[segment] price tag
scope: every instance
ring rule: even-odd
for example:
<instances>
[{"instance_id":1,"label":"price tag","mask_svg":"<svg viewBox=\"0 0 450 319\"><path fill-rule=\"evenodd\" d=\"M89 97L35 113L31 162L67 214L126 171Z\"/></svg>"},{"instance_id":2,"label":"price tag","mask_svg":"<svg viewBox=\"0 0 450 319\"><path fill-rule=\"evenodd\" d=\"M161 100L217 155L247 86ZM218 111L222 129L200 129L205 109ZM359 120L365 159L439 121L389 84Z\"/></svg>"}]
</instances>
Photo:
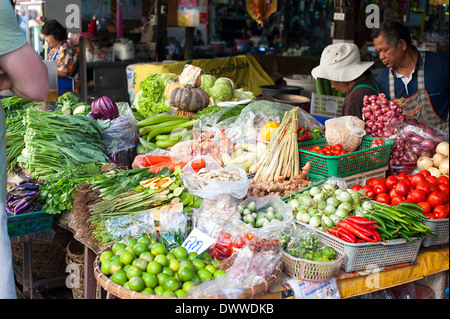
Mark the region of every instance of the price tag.
<instances>
[{"instance_id":1,"label":"price tag","mask_svg":"<svg viewBox=\"0 0 450 319\"><path fill-rule=\"evenodd\" d=\"M194 228L189 235L185 240L182 245L184 247L187 249L188 253L193 252L195 252L200 255L202 252L206 251L209 247L215 243L215 240L206 234L202 232L196 228Z\"/></svg>"}]
</instances>

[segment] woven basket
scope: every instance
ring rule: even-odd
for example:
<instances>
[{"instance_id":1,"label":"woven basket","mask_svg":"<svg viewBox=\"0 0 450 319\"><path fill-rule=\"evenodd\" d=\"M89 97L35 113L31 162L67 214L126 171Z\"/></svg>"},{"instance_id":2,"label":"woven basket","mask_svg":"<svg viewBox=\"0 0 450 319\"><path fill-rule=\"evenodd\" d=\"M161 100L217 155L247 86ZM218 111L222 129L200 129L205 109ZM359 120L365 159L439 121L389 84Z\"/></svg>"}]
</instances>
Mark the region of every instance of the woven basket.
<instances>
[{"instance_id":1,"label":"woven basket","mask_svg":"<svg viewBox=\"0 0 450 319\"><path fill-rule=\"evenodd\" d=\"M35 240L32 241L32 258L31 262L33 279L36 280L55 278L67 275L65 258L67 245L73 237L70 232L54 224L52 228L55 232L52 242L47 242ZM23 245L21 242L15 243L13 239L11 242L12 256L14 262L18 265L23 265Z\"/></svg>"},{"instance_id":2,"label":"woven basket","mask_svg":"<svg viewBox=\"0 0 450 319\"><path fill-rule=\"evenodd\" d=\"M190 299L188 298L179 298L145 294L127 289L122 286L115 283L100 271L101 265L100 260L100 256L103 251L111 249L111 245L98 254L94 262L94 274L97 282L104 290L121 299ZM282 271L282 264L275 271L264 283L261 283L245 290L237 299L250 299L263 294L268 291L272 285L276 282L278 277ZM201 299L227 299L226 296L217 296L213 297L198 298Z\"/></svg>"},{"instance_id":3,"label":"woven basket","mask_svg":"<svg viewBox=\"0 0 450 319\"><path fill-rule=\"evenodd\" d=\"M66 266L68 266L68 269L72 269L75 271L71 274L78 277L74 278L77 281L73 283L71 288L73 297L73 299L84 299L84 248L82 244L77 241L70 241L66 249Z\"/></svg>"},{"instance_id":4,"label":"woven basket","mask_svg":"<svg viewBox=\"0 0 450 319\"><path fill-rule=\"evenodd\" d=\"M336 256L337 257L335 261L327 262L317 262L300 258L296 258L284 251L282 253L282 258L284 266L284 271L289 275L295 278L299 278L310 281L325 281L330 279L336 275L340 269L341 265L343 261L343 255L337 253Z\"/></svg>"}]
</instances>

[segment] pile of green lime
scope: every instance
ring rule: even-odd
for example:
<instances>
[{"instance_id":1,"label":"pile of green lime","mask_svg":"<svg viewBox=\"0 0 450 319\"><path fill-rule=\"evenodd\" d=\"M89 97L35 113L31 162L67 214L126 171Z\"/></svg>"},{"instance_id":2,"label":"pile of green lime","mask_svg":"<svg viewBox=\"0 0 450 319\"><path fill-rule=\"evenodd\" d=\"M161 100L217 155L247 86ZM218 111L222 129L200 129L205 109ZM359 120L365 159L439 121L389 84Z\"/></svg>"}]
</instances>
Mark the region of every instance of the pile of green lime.
<instances>
[{"instance_id":1,"label":"pile of green lime","mask_svg":"<svg viewBox=\"0 0 450 319\"><path fill-rule=\"evenodd\" d=\"M120 242L114 243L111 250L106 250L100 254L101 271L117 284L122 286L130 290L153 295L182 298L185 297L190 288L195 286L205 281L211 280L225 274L225 271L220 269L220 262L209 254L205 253L201 258L197 253L193 252L189 253L184 247L179 246L167 251L163 244L144 236L137 238L130 238L127 244Z\"/></svg>"}]
</instances>

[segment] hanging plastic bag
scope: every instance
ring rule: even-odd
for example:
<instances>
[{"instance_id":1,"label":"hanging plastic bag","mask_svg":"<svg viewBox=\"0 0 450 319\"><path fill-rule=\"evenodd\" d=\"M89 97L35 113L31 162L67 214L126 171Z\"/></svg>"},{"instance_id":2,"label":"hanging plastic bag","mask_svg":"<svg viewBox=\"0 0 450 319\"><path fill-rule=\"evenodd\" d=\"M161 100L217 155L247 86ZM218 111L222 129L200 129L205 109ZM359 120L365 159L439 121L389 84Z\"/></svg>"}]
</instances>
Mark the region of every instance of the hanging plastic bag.
<instances>
[{"instance_id":1,"label":"hanging plastic bag","mask_svg":"<svg viewBox=\"0 0 450 319\"><path fill-rule=\"evenodd\" d=\"M121 103L119 109L119 114L120 116L110 121L109 127L102 132L102 139L106 145L105 153L115 165L122 167L127 167L131 168L131 165L136 155L136 148L139 138L138 129L136 125L136 121L128 104L129 103Z\"/></svg>"},{"instance_id":2,"label":"hanging plastic bag","mask_svg":"<svg viewBox=\"0 0 450 319\"><path fill-rule=\"evenodd\" d=\"M355 116L341 116L343 117L333 118L325 121L325 137L329 145L333 146L337 144L341 144L344 150L348 152L352 152L358 149L361 143L363 138L366 134L364 127L365 127L365 122Z\"/></svg>"}]
</instances>

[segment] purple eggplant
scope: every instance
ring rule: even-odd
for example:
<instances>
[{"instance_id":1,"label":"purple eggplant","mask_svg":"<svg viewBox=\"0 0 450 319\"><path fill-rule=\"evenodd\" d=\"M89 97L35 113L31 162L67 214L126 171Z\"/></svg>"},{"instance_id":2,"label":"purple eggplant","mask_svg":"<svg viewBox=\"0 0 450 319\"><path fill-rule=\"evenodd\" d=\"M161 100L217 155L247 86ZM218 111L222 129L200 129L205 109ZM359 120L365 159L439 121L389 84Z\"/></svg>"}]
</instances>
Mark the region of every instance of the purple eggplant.
<instances>
[{"instance_id":1,"label":"purple eggplant","mask_svg":"<svg viewBox=\"0 0 450 319\"><path fill-rule=\"evenodd\" d=\"M15 214L18 214L23 213L31 209L29 208L32 208L31 201L26 201L28 202L24 202L26 203L22 205L17 207L16 208L14 211Z\"/></svg>"}]
</instances>

